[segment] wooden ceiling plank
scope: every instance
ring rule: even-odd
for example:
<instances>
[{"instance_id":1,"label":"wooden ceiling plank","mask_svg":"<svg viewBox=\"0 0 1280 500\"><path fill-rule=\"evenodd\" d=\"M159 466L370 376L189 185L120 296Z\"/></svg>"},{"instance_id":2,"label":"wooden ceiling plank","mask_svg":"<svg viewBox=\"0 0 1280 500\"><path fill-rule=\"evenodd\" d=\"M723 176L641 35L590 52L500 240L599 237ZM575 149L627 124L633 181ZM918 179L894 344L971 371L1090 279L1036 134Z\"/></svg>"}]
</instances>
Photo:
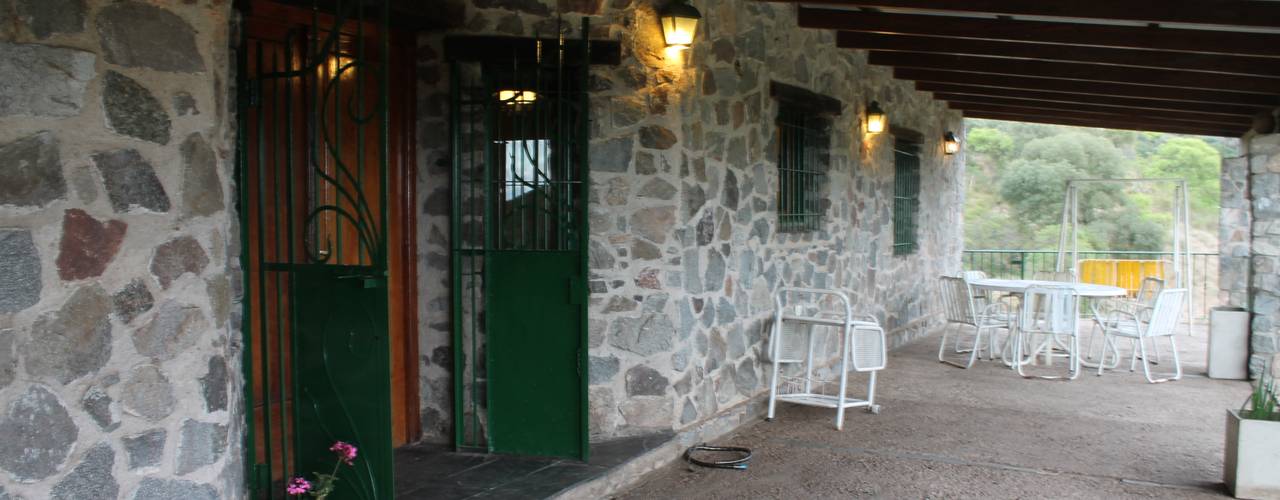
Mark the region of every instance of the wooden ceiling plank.
<instances>
[{"instance_id":1,"label":"wooden ceiling plank","mask_svg":"<svg viewBox=\"0 0 1280 500\"><path fill-rule=\"evenodd\" d=\"M875 65L928 69L944 69L982 73L1031 76L1077 80L1098 81L1172 87L1228 90L1273 95L1280 93L1280 79L1252 76L1202 73L1198 72L1077 63L929 53L872 51L868 57L868 63Z\"/></svg>"},{"instance_id":2,"label":"wooden ceiling plank","mask_svg":"<svg viewBox=\"0 0 1280 500\"><path fill-rule=\"evenodd\" d=\"M1068 62L1111 64L1115 65L1276 77L1280 77L1280 60L1275 58L1136 49L986 40L844 31L837 32L837 46L844 48L875 50L1024 58Z\"/></svg>"},{"instance_id":3,"label":"wooden ceiling plank","mask_svg":"<svg viewBox=\"0 0 1280 500\"><path fill-rule=\"evenodd\" d=\"M1172 128L1201 130L1240 131L1248 130L1249 126L1235 126L1224 124L1213 124L1178 122L1137 116L1111 115L1059 110L1052 110L991 104L971 103L948 103L952 109L962 110L967 114L971 111L1047 117L1101 123Z\"/></svg>"},{"instance_id":4,"label":"wooden ceiling plank","mask_svg":"<svg viewBox=\"0 0 1280 500\"><path fill-rule=\"evenodd\" d=\"M934 69L894 68L894 78L905 80L963 84L1004 88L1012 88L1146 98L1270 107L1280 106L1280 96L1215 90L1176 88L1134 84L1048 78L1029 76L990 74Z\"/></svg>"},{"instance_id":5,"label":"wooden ceiling plank","mask_svg":"<svg viewBox=\"0 0 1280 500\"><path fill-rule=\"evenodd\" d=\"M1280 34L1266 33L1248 33L1225 31L1122 26L1057 22L947 17L926 15L851 11L801 7L797 15L800 27L881 33L925 35L951 37L1144 49L1280 57Z\"/></svg>"},{"instance_id":6,"label":"wooden ceiling plank","mask_svg":"<svg viewBox=\"0 0 1280 500\"><path fill-rule=\"evenodd\" d=\"M1136 109L1171 110L1230 116L1254 116L1259 112L1270 109L1264 106L1253 106L1196 102L1146 98L1112 96L1092 94L992 87L921 81L915 83L917 90L942 94L949 94L1027 99L1050 102L1091 104L1117 106Z\"/></svg>"},{"instance_id":7,"label":"wooden ceiling plank","mask_svg":"<svg viewBox=\"0 0 1280 500\"><path fill-rule=\"evenodd\" d=\"M1019 114L1001 113L972 110L962 110L965 118L975 118L1010 121L1099 128L1170 133L1240 138L1244 133L1232 130L1222 130L1207 128L1188 128L1165 126L1157 124L1132 124L1112 122L1108 123L1032 114Z\"/></svg>"},{"instance_id":8,"label":"wooden ceiling plank","mask_svg":"<svg viewBox=\"0 0 1280 500\"><path fill-rule=\"evenodd\" d=\"M1146 23L1178 23L1198 25L1275 27L1280 16L1280 3L1252 0L1076 0L1068 2L1016 0L771 0L777 2L885 8L902 8L976 14L1038 16L1084 19L1132 21Z\"/></svg>"},{"instance_id":9,"label":"wooden ceiling plank","mask_svg":"<svg viewBox=\"0 0 1280 500\"><path fill-rule=\"evenodd\" d=\"M1192 112L1140 109L1076 103L1064 103L1023 99L955 94L934 94L935 99L944 100L950 103L960 103L994 105L1002 105L1041 109L1092 113L1110 115L1141 117L1185 122L1247 127L1252 125L1253 120L1251 116L1229 116L1204 114Z\"/></svg>"}]
</instances>

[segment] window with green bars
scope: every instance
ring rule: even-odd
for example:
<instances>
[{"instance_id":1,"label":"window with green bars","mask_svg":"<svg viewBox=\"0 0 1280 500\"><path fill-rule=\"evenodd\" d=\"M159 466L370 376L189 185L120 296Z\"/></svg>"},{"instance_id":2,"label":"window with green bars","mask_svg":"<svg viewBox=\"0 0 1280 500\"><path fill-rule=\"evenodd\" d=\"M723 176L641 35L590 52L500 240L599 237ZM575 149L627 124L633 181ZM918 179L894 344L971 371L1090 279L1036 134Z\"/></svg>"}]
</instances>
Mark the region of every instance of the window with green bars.
<instances>
[{"instance_id":1,"label":"window with green bars","mask_svg":"<svg viewBox=\"0 0 1280 500\"><path fill-rule=\"evenodd\" d=\"M778 170L780 179L777 203L780 232L800 232L815 231L820 228L822 216L820 193L827 169L830 121L827 117L810 112L780 100L777 122L778 132Z\"/></svg>"},{"instance_id":2,"label":"window with green bars","mask_svg":"<svg viewBox=\"0 0 1280 500\"><path fill-rule=\"evenodd\" d=\"M919 144L899 139L895 141L894 152L895 173L894 180L893 231L893 249L895 255L905 255L914 253L918 246L917 239L918 229L920 180Z\"/></svg>"}]
</instances>

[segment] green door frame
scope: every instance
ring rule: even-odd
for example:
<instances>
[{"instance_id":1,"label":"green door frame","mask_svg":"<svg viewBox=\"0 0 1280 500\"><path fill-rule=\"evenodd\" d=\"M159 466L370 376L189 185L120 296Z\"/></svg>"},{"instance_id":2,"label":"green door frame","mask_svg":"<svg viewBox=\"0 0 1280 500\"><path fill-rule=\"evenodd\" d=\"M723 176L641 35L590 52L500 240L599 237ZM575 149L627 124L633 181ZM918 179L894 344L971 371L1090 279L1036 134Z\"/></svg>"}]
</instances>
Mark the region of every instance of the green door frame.
<instances>
[{"instance_id":1,"label":"green door frame","mask_svg":"<svg viewBox=\"0 0 1280 500\"><path fill-rule=\"evenodd\" d=\"M237 57L238 97L236 174L242 250L240 257L246 288L242 319L246 480L253 498L285 498L283 483L293 476L331 472L335 459L327 449L336 439L354 443L361 451L352 466L339 468L335 497L375 499L394 496L390 425L390 357L387 325L389 104L390 0L313 1L308 27L289 28L280 40L251 39L249 29L243 29ZM333 364L334 359L357 366L355 370ZM263 403L260 425L255 403ZM258 458L260 441L266 460Z\"/></svg>"},{"instance_id":2,"label":"green door frame","mask_svg":"<svg viewBox=\"0 0 1280 500\"><path fill-rule=\"evenodd\" d=\"M495 147L499 118L494 106L524 106L517 97L506 103L498 103L498 82L511 83L495 76L493 60L476 65L453 59L451 74L450 141L452 162L451 181L452 190L451 233L454 411L455 447L460 450L513 451L500 445L495 448L491 433L496 416L487 410L493 407L493 350L486 344L492 321L485 319L493 299L491 268L494 256L506 243L502 242L502 217L501 201L494 194L499 184L513 185L510 180L497 177ZM519 80L521 64L533 64L535 73L547 71L543 51L552 54L556 88L538 88L547 82L538 77L517 90L534 89L540 107L550 98L554 103L550 139L556 152L534 161L531 195L538 212L548 200L557 204L553 219L539 228L541 214L534 216L533 228L556 234L559 246L540 239L532 244L537 250L548 251L566 247L577 253L574 272L570 274L566 300L575 307L577 399L578 413L577 452L570 455L586 461L589 456L589 441L587 292L589 227L588 213L589 167L589 114L587 95L590 57L589 20L582 18L580 41L529 40L537 46L538 61L507 60L503 67L513 68L508 77ZM558 196L539 197L540 189L567 189ZM544 159L548 163L545 186L538 181ZM574 200L571 184L557 182L571 175L578 190ZM565 117L577 113L577 120L567 120L572 130L565 130ZM575 61L565 62L565 54L573 53ZM540 119L548 118L539 110Z\"/></svg>"}]
</instances>

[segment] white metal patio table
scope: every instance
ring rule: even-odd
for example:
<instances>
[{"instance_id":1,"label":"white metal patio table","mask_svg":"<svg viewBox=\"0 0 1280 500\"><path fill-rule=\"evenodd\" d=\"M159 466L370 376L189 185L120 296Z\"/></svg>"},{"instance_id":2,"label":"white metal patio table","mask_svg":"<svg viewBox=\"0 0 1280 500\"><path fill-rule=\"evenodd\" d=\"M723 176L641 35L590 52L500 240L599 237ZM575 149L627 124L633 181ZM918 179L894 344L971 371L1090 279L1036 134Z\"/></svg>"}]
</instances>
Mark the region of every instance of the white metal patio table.
<instances>
[{"instance_id":1,"label":"white metal patio table","mask_svg":"<svg viewBox=\"0 0 1280 500\"><path fill-rule=\"evenodd\" d=\"M1021 294L1031 287L1036 286L1068 286L1074 289L1079 296L1085 298L1111 298L1127 296L1127 292L1124 288L1106 285L1039 280L1005 279L989 279L974 280L970 283L973 288L980 290Z\"/></svg>"},{"instance_id":2,"label":"white metal patio table","mask_svg":"<svg viewBox=\"0 0 1280 500\"><path fill-rule=\"evenodd\" d=\"M1001 279L989 278L971 281L970 285L977 290L995 292L1001 292L1022 295L1029 288L1037 286L1064 286L1071 287L1079 297L1097 299L1115 298L1127 296L1127 290L1114 286L1094 284L1043 280ZM1032 353L1039 353L1051 345L1052 339L1048 339L1036 348ZM1046 355L1046 362L1051 362L1052 356ZM1033 359L1041 354L1034 354ZM1081 364L1088 366L1085 362Z\"/></svg>"}]
</instances>

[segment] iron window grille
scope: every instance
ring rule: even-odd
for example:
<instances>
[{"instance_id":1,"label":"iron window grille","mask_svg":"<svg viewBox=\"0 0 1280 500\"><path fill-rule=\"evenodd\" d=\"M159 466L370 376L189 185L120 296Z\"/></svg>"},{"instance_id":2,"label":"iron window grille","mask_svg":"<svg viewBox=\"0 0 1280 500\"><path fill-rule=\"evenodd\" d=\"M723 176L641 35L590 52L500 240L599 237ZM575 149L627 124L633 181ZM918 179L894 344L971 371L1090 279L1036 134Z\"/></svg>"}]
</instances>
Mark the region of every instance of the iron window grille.
<instances>
[{"instance_id":1,"label":"iron window grille","mask_svg":"<svg viewBox=\"0 0 1280 500\"><path fill-rule=\"evenodd\" d=\"M815 115L785 102L780 102L777 121L778 129L778 161L779 185L777 197L779 232L805 232L819 230L822 220L822 210L820 199L828 159L829 129L829 120L826 116Z\"/></svg>"},{"instance_id":2,"label":"iron window grille","mask_svg":"<svg viewBox=\"0 0 1280 500\"><path fill-rule=\"evenodd\" d=\"M899 139L895 141L894 152L895 173L894 180L893 231L893 255L906 255L915 253L918 247L917 239L919 211L920 169L919 145Z\"/></svg>"}]
</instances>

